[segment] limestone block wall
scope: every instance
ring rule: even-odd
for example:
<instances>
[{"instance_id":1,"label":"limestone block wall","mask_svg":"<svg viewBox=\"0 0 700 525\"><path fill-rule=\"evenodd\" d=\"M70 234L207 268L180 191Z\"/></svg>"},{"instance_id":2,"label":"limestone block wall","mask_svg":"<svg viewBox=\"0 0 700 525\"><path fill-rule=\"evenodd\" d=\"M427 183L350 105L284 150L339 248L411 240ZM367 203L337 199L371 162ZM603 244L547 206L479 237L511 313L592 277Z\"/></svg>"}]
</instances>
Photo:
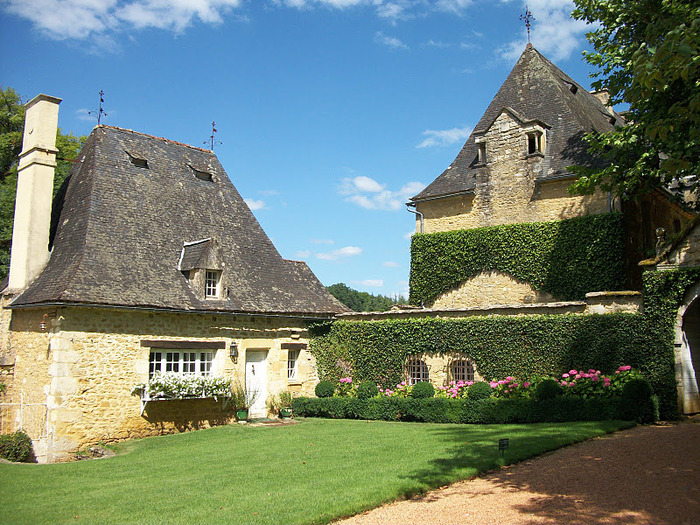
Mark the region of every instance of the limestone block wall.
<instances>
[{"instance_id":1,"label":"limestone block wall","mask_svg":"<svg viewBox=\"0 0 700 525\"><path fill-rule=\"evenodd\" d=\"M696 226L673 251L671 251L665 259L664 264L675 267L685 267L700 266L700 227Z\"/></svg>"},{"instance_id":2,"label":"limestone block wall","mask_svg":"<svg viewBox=\"0 0 700 525\"><path fill-rule=\"evenodd\" d=\"M520 281L505 273L497 271L483 271L475 276L463 282L455 288L438 296L432 303L426 305L426 307L436 309L468 308L473 307L481 308L496 305L546 303L553 302L554 298L550 294L533 289L527 282Z\"/></svg>"},{"instance_id":3,"label":"limestone block wall","mask_svg":"<svg viewBox=\"0 0 700 525\"><path fill-rule=\"evenodd\" d=\"M547 158L541 154L527 154L527 135L521 124L507 112L503 112L485 134L487 164L479 170L473 196L467 195L417 203L417 210L424 215L424 233L516 223L560 220L586 214L606 213L608 209L607 196L599 192L585 196L570 195L567 190L571 183L571 179L553 180L546 182L536 182L536 178L550 174Z\"/></svg>"},{"instance_id":4,"label":"limestone block wall","mask_svg":"<svg viewBox=\"0 0 700 525\"><path fill-rule=\"evenodd\" d=\"M65 307L52 311L48 328L43 333L39 325L45 310L13 310L11 342L16 354L14 385L11 397L15 401L43 403L45 407L45 429L36 425L25 429L33 439L38 460L47 462L69 459L73 452L100 441L107 443L133 438L205 427L231 421L233 414L211 399L149 402L142 416L140 398L131 393L135 384L147 381L150 348L141 342L155 340L212 342L223 343L224 348L215 351L212 374L245 380L245 352L250 348L267 350L267 389L271 395L287 389L305 395L311 394L317 380L315 363L308 350L302 350L299 358L298 379L291 384L286 380L287 350L282 349L283 343L307 344L308 338L303 321L294 319L133 311L102 308ZM235 341L240 349L237 363L230 360L228 347Z\"/></svg>"}]
</instances>

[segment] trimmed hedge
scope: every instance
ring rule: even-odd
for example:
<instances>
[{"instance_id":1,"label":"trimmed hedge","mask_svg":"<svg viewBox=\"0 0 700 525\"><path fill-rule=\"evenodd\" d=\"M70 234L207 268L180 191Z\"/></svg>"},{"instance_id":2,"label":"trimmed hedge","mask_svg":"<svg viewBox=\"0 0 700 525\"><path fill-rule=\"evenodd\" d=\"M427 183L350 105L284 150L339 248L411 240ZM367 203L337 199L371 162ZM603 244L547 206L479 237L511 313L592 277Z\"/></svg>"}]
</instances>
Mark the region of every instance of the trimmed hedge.
<instances>
[{"instance_id":1,"label":"trimmed hedge","mask_svg":"<svg viewBox=\"0 0 700 525\"><path fill-rule=\"evenodd\" d=\"M621 213L599 215L591 215L553 222L524 223L417 235L412 236L409 302L413 304L430 301L484 270L495 270L503 272L528 283L536 290L547 292L560 299L583 299L587 292L623 289L626 281L624 258L624 230Z\"/></svg>"},{"instance_id":2,"label":"trimmed hedge","mask_svg":"<svg viewBox=\"0 0 700 525\"><path fill-rule=\"evenodd\" d=\"M621 397L613 398L591 398L561 397L539 401L531 399L484 399L480 400L433 398L418 399L389 397L368 399L344 398L294 398L293 409L296 416L341 419L355 419L444 423L488 424L618 420L638 420L649 422L639 410L638 406Z\"/></svg>"},{"instance_id":3,"label":"trimmed hedge","mask_svg":"<svg viewBox=\"0 0 700 525\"><path fill-rule=\"evenodd\" d=\"M33 452L32 442L29 436L24 432L20 430L10 434L0 435L0 457L13 462L24 462L32 460L34 455Z\"/></svg>"}]
</instances>

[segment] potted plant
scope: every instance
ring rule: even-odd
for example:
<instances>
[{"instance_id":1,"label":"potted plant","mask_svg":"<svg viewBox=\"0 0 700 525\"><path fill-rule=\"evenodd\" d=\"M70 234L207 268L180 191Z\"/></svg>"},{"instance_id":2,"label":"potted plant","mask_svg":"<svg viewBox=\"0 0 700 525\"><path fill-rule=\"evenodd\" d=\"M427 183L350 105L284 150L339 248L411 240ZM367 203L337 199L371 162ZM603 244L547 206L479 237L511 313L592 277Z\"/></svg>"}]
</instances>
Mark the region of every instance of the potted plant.
<instances>
[{"instance_id":1,"label":"potted plant","mask_svg":"<svg viewBox=\"0 0 700 525\"><path fill-rule=\"evenodd\" d=\"M282 418L292 418L292 395L289 391L284 391L279 394L279 402L280 404L279 413Z\"/></svg>"},{"instance_id":2,"label":"potted plant","mask_svg":"<svg viewBox=\"0 0 700 525\"><path fill-rule=\"evenodd\" d=\"M231 385L231 403L236 413L236 417L239 422L248 420L249 410L257 398L259 392L247 390L242 382L236 381Z\"/></svg>"}]
</instances>

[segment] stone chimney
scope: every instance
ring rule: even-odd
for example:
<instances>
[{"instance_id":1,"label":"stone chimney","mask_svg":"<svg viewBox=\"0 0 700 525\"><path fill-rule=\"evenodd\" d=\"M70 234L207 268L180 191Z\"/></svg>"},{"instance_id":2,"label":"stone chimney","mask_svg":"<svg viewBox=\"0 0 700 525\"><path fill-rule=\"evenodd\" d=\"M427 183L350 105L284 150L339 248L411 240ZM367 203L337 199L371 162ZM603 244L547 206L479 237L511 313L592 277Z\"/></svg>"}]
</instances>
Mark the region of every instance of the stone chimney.
<instances>
[{"instance_id":1,"label":"stone chimney","mask_svg":"<svg viewBox=\"0 0 700 525\"><path fill-rule=\"evenodd\" d=\"M20 155L13 231L8 289L15 292L21 291L35 279L47 264L49 256L49 238L54 174L57 150L55 146L57 131L59 105L62 99L40 94L26 104L23 149Z\"/></svg>"}]
</instances>

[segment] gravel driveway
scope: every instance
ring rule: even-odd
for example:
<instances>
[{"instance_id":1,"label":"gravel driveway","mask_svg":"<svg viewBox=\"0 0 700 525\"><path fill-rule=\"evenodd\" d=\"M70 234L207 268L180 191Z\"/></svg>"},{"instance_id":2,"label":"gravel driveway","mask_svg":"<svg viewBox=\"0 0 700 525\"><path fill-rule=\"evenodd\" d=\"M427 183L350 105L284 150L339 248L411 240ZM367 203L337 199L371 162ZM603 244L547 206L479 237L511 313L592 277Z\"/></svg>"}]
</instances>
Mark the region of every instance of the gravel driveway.
<instances>
[{"instance_id":1,"label":"gravel driveway","mask_svg":"<svg viewBox=\"0 0 700 525\"><path fill-rule=\"evenodd\" d=\"M409 500L395 502L339 522L345 524L587 524L595 523L636 524L700 524L700 421L696 419L684 423L667 425L640 426L567 447L469 481L460 482Z\"/></svg>"}]
</instances>

